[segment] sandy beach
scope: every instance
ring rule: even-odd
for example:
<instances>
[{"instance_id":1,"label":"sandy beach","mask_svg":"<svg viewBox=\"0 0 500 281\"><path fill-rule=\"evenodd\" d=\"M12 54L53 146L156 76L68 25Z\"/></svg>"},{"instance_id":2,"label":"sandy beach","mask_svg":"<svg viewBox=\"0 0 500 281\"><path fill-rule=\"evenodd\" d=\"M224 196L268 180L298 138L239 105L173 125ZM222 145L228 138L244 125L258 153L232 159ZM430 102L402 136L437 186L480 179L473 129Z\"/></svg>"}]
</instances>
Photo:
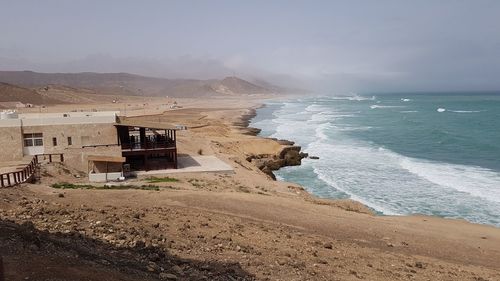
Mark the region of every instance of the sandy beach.
<instances>
[{"instance_id":1,"label":"sandy beach","mask_svg":"<svg viewBox=\"0 0 500 281\"><path fill-rule=\"evenodd\" d=\"M75 178L76 171L64 172L57 163L43 166L41 183L0 190L0 248L5 280L392 280L500 280L500 228L461 221L422 216L377 216L360 203L349 200L327 200L314 197L297 184L275 181L249 160L256 157L271 157L280 154L286 145L275 140L255 136L255 131L246 127L254 109L262 105L262 98L237 98L208 99L175 99L180 108L166 109L167 100L149 99L144 109L136 100L119 104L87 104L84 108L119 109L136 102L137 106L130 105L129 114L139 120L170 124L182 124L190 129L178 133L178 148L181 155L214 155L233 168L234 172L214 173L183 173L154 176L175 178L170 182L154 183L154 190L55 189L52 184L66 182L85 184L86 178ZM138 187L152 185L146 176L140 176L127 182ZM45 108L49 111L77 109L75 104Z\"/></svg>"}]
</instances>

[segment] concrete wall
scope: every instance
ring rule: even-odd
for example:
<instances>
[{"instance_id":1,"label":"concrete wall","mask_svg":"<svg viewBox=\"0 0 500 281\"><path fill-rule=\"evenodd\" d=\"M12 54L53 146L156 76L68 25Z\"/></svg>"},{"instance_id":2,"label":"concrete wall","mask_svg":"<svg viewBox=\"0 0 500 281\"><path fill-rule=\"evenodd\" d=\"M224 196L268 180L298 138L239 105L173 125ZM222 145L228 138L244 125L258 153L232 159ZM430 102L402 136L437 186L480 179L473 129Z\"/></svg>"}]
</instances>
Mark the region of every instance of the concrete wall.
<instances>
[{"instance_id":1,"label":"concrete wall","mask_svg":"<svg viewBox=\"0 0 500 281\"><path fill-rule=\"evenodd\" d=\"M93 171L96 173L106 173L106 171L110 173L113 172L121 172L122 170L122 163L107 163L106 165L106 162L94 162L94 164Z\"/></svg>"},{"instance_id":2,"label":"concrete wall","mask_svg":"<svg viewBox=\"0 0 500 281\"><path fill-rule=\"evenodd\" d=\"M102 182L113 181L117 181L124 175L120 172L115 172L111 173L90 173L89 176L89 181L92 182Z\"/></svg>"},{"instance_id":3,"label":"concrete wall","mask_svg":"<svg viewBox=\"0 0 500 281\"><path fill-rule=\"evenodd\" d=\"M110 146L108 147L95 147L77 148L73 149L69 148L64 151L65 159L65 164L73 168L86 173L88 172L89 165L88 160L88 156L93 155L98 155L115 156L120 157L122 153L121 150L121 146Z\"/></svg>"},{"instance_id":4,"label":"concrete wall","mask_svg":"<svg viewBox=\"0 0 500 281\"><path fill-rule=\"evenodd\" d=\"M21 114L20 116L23 126L42 126L59 125L80 124L78 125L87 124L101 124L116 123L116 116L106 116L84 117L85 116L79 117L47 117L23 119Z\"/></svg>"},{"instance_id":5,"label":"concrete wall","mask_svg":"<svg viewBox=\"0 0 500 281\"><path fill-rule=\"evenodd\" d=\"M17 161L22 160L23 156L23 143L21 129L20 127L0 127L0 162L7 161Z\"/></svg>"},{"instance_id":6,"label":"concrete wall","mask_svg":"<svg viewBox=\"0 0 500 281\"><path fill-rule=\"evenodd\" d=\"M94 145L117 144L117 134L115 126L112 124L71 124L67 125L37 126L22 126L23 134L32 133L43 133L43 138L45 150L45 153L62 153L65 148L80 148L83 146ZM53 146L53 138L57 138L57 145ZM68 137L71 137L72 143L70 146L68 143Z\"/></svg>"},{"instance_id":7,"label":"concrete wall","mask_svg":"<svg viewBox=\"0 0 500 281\"><path fill-rule=\"evenodd\" d=\"M86 111L78 112L61 112L45 113L47 112L41 113L20 113L19 118L26 119L30 119L37 118L35 119L46 118L57 118L68 119L76 117L111 117L114 121L113 117L120 113L117 111Z\"/></svg>"},{"instance_id":8,"label":"concrete wall","mask_svg":"<svg viewBox=\"0 0 500 281\"><path fill-rule=\"evenodd\" d=\"M44 153L63 153L65 158L65 164L80 171L87 172L88 166L87 155L94 155L121 156L121 147L117 145L117 133L114 124L72 124L68 125L38 126L24 126L22 134L31 133L43 133ZM93 147L82 147L90 145L111 145L108 147L103 146ZM57 139L57 145L53 146L53 138ZM71 137L72 143L70 146L68 143L68 137Z\"/></svg>"},{"instance_id":9,"label":"concrete wall","mask_svg":"<svg viewBox=\"0 0 500 281\"><path fill-rule=\"evenodd\" d=\"M70 112L68 113L43 113L19 114L19 119L4 119L0 120L0 161L13 161L22 160L24 154L57 153L63 153L65 158L65 164L80 171L87 172L88 166L87 155L96 155L121 156L121 147L117 145L118 141L116 129L114 125L116 121L116 112ZM43 133L43 147L34 147L27 149L23 152L23 134L30 133ZM52 138L56 138L58 144L54 145ZM94 146L95 144L99 147L91 147L84 148L84 146ZM71 137L71 144L69 144L68 137ZM108 147L98 145L111 145Z\"/></svg>"}]
</instances>

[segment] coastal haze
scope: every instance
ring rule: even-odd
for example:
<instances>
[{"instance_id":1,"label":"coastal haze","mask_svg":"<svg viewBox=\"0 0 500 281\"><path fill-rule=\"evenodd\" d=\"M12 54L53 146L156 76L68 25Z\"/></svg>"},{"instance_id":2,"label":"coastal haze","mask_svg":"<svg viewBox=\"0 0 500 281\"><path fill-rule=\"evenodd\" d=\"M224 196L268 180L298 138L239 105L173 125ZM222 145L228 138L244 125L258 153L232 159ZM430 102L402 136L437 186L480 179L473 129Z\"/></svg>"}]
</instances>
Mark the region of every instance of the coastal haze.
<instances>
[{"instance_id":1,"label":"coastal haze","mask_svg":"<svg viewBox=\"0 0 500 281\"><path fill-rule=\"evenodd\" d=\"M245 79L261 77L274 83L330 93L404 91L498 90L500 86L497 74L500 70L500 20L498 16L499 1L408 1L317 1L313 4L299 1L260 1L243 3L230 1L190 2L176 2L150 1L139 8L133 1L80 1L68 3L64 1L45 1L43 5L33 1L3 1L0 13L0 29L2 36L0 48L0 67L4 70L31 70L39 72L125 72L147 76L170 78L219 79L226 76L239 76Z\"/></svg>"},{"instance_id":2,"label":"coastal haze","mask_svg":"<svg viewBox=\"0 0 500 281\"><path fill-rule=\"evenodd\" d=\"M0 1L0 280L438 280L500 281L500 78L500 2L496 1L196 1Z\"/></svg>"}]
</instances>

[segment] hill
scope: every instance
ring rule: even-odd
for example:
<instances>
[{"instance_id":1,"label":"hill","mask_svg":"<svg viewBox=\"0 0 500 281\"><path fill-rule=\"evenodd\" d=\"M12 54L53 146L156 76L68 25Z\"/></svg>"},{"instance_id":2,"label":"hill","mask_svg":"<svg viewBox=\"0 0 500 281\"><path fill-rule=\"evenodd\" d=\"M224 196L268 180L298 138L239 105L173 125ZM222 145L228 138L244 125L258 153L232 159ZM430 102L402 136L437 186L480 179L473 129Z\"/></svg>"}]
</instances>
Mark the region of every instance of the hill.
<instances>
[{"instance_id":1,"label":"hill","mask_svg":"<svg viewBox=\"0 0 500 281\"><path fill-rule=\"evenodd\" d=\"M236 95L239 94L251 95L258 94L267 94L272 93L272 90L267 88L262 87L239 78L234 76L232 77L227 77L220 81L216 82L212 84L212 89L216 92L222 94Z\"/></svg>"},{"instance_id":2,"label":"hill","mask_svg":"<svg viewBox=\"0 0 500 281\"><path fill-rule=\"evenodd\" d=\"M18 86L0 82L0 102L16 102L29 103L38 105L45 104L54 104L65 103L65 102L45 96L41 95L37 91Z\"/></svg>"},{"instance_id":3,"label":"hill","mask_svg":"<svg viewBox=\"0 0 500 281\"><path fill-rule=\"evenodd\" d=\"M236 77L228 77L221 80L174 79L149 77L126 73L94 73L90 72L78 73L41 73L30 71L0 71L0 82L4 82L32 88L39 87L43 87L47 85L60 85L80 89L85 89L98 94L109 95L133 95L156 96L187 97L212 96L215 95L244 95L265 94L276 93L273 89L257 85Z\"/></svg>"}]
</instances>

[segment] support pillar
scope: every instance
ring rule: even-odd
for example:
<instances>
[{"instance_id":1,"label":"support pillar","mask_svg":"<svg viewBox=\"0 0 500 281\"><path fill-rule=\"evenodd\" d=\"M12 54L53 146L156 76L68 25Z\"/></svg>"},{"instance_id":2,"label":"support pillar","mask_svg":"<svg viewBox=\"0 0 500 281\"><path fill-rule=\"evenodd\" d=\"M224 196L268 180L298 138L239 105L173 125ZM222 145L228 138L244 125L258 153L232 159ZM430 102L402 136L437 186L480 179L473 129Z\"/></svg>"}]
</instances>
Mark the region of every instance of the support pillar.
<instances>
[{"instance_id":1,"label":"support pillar","mask_svg":"<svg viewBox=\"0 0 500 281\"><path fill-rule=\"evenodd\" d=\"M145 147L146 139L146 135L145 128L142 128L142 126L139 130L140 135L140 139L141 147L142 148L144 149Z\"/></svg>"}]
</instances>

